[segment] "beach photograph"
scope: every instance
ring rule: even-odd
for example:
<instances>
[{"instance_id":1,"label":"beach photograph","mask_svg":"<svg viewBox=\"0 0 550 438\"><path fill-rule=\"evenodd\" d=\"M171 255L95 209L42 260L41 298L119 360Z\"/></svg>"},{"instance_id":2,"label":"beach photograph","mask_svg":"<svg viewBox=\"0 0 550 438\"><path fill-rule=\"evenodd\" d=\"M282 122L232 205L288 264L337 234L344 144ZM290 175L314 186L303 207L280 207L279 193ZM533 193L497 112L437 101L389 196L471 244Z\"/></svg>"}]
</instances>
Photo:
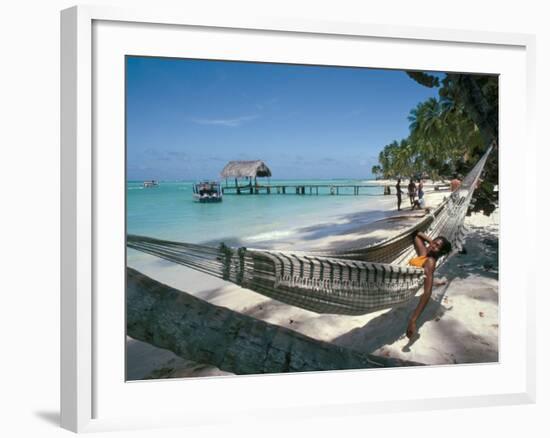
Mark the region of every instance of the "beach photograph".
<instances>
[{"instance_id":1,"label":"beach photograph","mask_svg":"<svg viewBox=\"0 0 550 438\"><path fill-rule=\"evenodd\" d=\"M499 362L499 267L498 76L458 72L418 71L357 67L125 56L126 169L126 381L423 366L453 366Z\"/></svg>"}]
</instances>

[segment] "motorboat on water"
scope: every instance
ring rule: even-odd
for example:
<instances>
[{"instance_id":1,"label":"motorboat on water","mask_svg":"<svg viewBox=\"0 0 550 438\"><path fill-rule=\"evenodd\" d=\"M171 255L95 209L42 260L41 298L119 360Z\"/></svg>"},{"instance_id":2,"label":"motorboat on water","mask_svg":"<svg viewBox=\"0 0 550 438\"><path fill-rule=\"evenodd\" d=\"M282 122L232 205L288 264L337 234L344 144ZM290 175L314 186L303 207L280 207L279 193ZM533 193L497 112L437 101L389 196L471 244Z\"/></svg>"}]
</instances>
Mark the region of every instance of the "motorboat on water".
<instances>
[{"instance_id":1,"label":"motorboat on water","mask_svg":"<svg viewBox=\"0 0 550 438\"><path fill-rule=\"evenodd\" d=\"M214 181L203 181L193 185L193 197L194 201L203 203L207 203L220 202L223 200L223 195L220 184Z\"/></svg>"},{"instance_id":2,"label":"motorboat on water","mask_svg":"<svg viewBox=\"0 0 550 438\"><path fill-rule=\"evenodd\" d=\"M148 188L157 187L159 184L157 180L148 180L143 182L143 186L144 188Z\"/></svg>"}]
</instances>

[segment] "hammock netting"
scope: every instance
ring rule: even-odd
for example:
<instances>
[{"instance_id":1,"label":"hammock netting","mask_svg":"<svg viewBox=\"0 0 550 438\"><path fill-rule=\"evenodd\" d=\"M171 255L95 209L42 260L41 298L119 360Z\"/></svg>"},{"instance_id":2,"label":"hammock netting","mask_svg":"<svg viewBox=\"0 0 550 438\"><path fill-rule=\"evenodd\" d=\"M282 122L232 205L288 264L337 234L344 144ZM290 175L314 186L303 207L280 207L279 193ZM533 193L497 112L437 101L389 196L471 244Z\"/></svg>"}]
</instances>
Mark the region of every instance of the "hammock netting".
<instances>
[{"instance_id":1,"label":"hammock netting","mask_svg":"<svg viewBox=\"0 0 550 438\"><path fill-rule=\"evenodd\" d=\"M453 253L461 249L465 234L464 219L491 148L489 148L464 179L459 189L452 193L434 210L413 226L385 240L374 244L338 251L324 251L306 252L243 248L231 248L222 244L218 247L170 241L135 235L127 235L127 247L132 248L228 281L276 300L318 313L359 315L394 306L412 298L423 284L425 271L408 265L408 261L416 255L413 243L414 236L419 230L431 237L445 236L453 245ZM441 265L449 256L438 259L437 266Z\"/></svg>"}]
</instances>

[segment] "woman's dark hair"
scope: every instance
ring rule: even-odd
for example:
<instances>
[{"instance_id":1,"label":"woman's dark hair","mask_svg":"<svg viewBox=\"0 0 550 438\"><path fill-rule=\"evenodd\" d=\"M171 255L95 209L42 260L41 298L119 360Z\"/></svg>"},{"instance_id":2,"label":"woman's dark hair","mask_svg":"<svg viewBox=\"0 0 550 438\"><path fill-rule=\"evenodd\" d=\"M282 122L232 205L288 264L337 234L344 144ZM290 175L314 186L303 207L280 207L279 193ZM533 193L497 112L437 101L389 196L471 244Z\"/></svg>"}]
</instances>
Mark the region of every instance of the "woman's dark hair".
<instances>
[{"instance_id":1,"label":"woman's dark hair","mask_svg":"<svg viewBox=\"0 0 550 438\"><path fill-rule=\"evenodd\" d=\"M443 236L439 236L435 239L440 240L441 240L442 244L441 248L438 253L438 257L440 257L450 253L452 249L452 246L448 239Z\"/></svg>"}]
</instances>

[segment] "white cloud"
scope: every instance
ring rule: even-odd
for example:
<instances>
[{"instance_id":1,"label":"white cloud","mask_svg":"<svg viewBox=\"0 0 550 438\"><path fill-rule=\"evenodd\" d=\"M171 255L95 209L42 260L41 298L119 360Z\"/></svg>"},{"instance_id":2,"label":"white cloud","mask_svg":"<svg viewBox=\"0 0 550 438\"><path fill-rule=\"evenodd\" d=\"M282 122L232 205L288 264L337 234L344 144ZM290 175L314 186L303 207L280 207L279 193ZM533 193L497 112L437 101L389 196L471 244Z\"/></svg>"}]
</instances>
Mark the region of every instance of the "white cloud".
<instances>
[{"instance_id":1,"label":"white cloud","mask_svg":"<svg viewBox=\"0 0 550 438\"><path fill-rule=\"evenodd\" d=\"M198 118L191 119L194 123L206 125L215 125L231 127L236 127L240 126L245 123L253 120L258 118L260 116L254 115L250 115L244 116L234 118L218 119L196 119Z\"/></svg>"}]
</instances>

